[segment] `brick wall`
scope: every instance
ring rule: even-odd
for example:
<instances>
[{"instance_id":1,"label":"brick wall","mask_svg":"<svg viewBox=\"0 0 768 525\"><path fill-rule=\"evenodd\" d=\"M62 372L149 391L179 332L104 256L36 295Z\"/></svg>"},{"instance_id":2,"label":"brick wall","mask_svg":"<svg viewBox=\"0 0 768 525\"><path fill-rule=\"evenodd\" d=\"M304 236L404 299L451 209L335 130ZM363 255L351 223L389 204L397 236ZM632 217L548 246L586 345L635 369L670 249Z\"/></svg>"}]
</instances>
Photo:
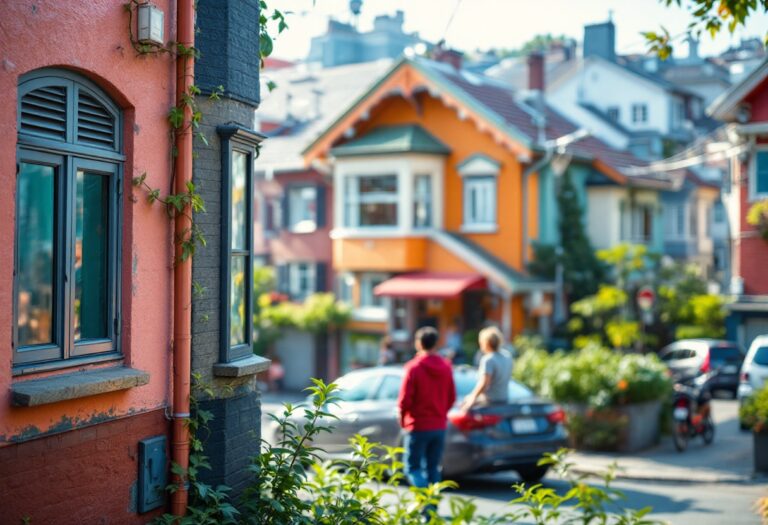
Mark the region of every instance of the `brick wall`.
<instances>
[{"instance_id":1,"label":"brick wall","mask_svg":"<svg viewBox=\"0 0 768 525\"><path fill-rule=\"evenodd\" d=\"M259 453L261 433L260 429L261 409L259 392L242 388L236 395L227 398L207 400L200 403L200 408L210 411L215 416L209 424L210 436L205 443L205 450L213 467L211 471L206 470L201 473L201 480L214 486L221 484L229 486L232 490L231 494L237 496L253 479L253 475L247 469L252 457Z\"/></svg>"},{"instance_id":2,"label":"brick wall","mask_svg":"<svg viewBox=\"0 0 768 525\"><path fill-rule=\"evenodd\" d=\"M196 85L205 92L209 92L222 85L229 97L257 106L260 100L259 77L259 11L258 0L242 0L235 2L222 2L218 0L200 0L197 5L199 33L196 38L196 47L201 52L196 67Z\"/></svg>"},{"instance_id":3,"label":"brick wall","mask_svg":"<svg viewBox=\"0 0 768 525\"><path fill-rule=\"evenodd\" d=\"M138 441L145 438L169 433L169 426L162 409L26 442L0 449L0 524L18 525L24 517L29 517L31 525L54 524L60 525L119 524L145 524L163 510L137 515Z\"/></svg>"}]
</instances>

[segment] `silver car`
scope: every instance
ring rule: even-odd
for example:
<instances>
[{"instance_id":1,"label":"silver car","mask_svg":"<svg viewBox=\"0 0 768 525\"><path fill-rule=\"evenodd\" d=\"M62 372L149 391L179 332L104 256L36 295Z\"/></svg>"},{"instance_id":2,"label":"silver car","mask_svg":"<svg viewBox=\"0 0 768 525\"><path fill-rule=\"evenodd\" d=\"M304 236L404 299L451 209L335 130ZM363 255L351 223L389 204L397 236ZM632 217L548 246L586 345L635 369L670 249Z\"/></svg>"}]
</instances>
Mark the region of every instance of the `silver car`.
<instances>
[{"instance_id":1,"label":"silver car","mask_svg":"<svg viewBox=\"0 0 768 525\"><path fill-rule=\"evenodd\" d=\"M457 404L449 414L449 422L443 461L443 477L454 478L476 473L509 470L516 470L522 479L529 482L541 479L547 473L547 467L536 465L544 453L556 451L567 444L567 435L563 424L566 415L561 408L551 402L537 398L528 388L514 381L509 382L509 403L474 408L465 415L458 411L459 402L470 392L477 382L477 371L473 368L462 366L454 368L454 378L457 391ZM339 387L340 404L328 409L338 418L331 433L321 433L314 441L314 445L323 449L330 458L349 458L350 449L349 440L354 434L361 434L376 442L391 446L402 446L402 435L397 416L396 403L403 376L403 368L398 366L385 366L354 371L334 381ZM270 430L273 436L276 431L276 423ZM301 416L296 415L297 423Z\"/></svg>"}]
</instances>

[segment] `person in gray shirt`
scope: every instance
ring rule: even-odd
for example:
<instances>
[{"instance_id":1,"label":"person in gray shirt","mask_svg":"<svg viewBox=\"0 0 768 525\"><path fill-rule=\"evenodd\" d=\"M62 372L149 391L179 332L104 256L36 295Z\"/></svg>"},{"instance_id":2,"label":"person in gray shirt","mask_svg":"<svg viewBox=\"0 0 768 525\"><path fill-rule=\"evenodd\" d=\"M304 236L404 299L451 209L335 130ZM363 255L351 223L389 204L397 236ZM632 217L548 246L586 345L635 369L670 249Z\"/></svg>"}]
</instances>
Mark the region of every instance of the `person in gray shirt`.
<instances>
[{"instance_id":1,"label":"person in gray shirt","mask_svg":"<svg viewBox=\"0 0 768 525\"><path fill-rule=\"evenodd\" d=\"M467 411L479 402L486 404L508 402L508 387L511 377L513 362L511 354L506 350L502 348L502 336L498 328L490 327L482 330L479 335L479 344L482 355L479 364L479 379L477 384L470 394L466 397L462 405L462 410Z\"/></svg>"}]
</instances>

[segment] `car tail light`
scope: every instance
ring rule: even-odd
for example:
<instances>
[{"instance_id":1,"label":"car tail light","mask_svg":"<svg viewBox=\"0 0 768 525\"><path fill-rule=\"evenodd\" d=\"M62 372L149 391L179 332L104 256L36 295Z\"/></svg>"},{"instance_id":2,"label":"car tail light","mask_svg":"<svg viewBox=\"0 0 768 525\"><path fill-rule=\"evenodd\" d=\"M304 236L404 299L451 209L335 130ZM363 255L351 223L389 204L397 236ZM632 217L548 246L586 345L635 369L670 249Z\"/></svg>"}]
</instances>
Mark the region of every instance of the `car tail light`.
<instances>
[{"instance_id":1,"label":"car tail light","mask_svg":"<svg viewBox=\"0 0 768 525\"><path fill-rule=\"evenodd\" d=\"M682 397L678 399L677 399L675 403L675 407L678 408L687 408L689 403L688 399Z\"/></svg>"},{"instance_id":2,"label":"car tail light","mask_svg":"<svg viewBox=\"0 0 768 525\"><path fill-rule=\"evenodd\" d=\"M750 379L750 376L748 372L741 372L740 377L740 382L744 383L748 383Z\"/></svg>"},{"instance_id":3,"label":"car tail light","mask_svg":"<svg viewBox=\"0 0 768 525\"><path fill-rule=\"evenodd\" d=\"M547 414L547 419L550 423L555 424L560 424L565 422L566 418L566 414L564 410L558 406L552 407L552 411Z\"/></svg>"},{"instance_id":4,"label":"car tail light","mask_svg":"<svg viewBox=\"0 0 768 525\"><path fill-rule=\"evenodd\" d=\"M701 365L700 372L702 373L706 373L710 371L711 369L710 356L710 352L707 352L704 357L704 359Z\"/></svg>"},{"instance_id":5,"label":"car tail light","mask_svg":"<svg viewBox=\"0 0 768 525\"><path fill-rule=\"evenodd\" d=\"M451 423L461 431L468 431L481 429L497 425L501 421L501 417L497 415L487 414L480 414L468 412L453 412L448 415L448 418Z\"/></svg>"}]
</instances>

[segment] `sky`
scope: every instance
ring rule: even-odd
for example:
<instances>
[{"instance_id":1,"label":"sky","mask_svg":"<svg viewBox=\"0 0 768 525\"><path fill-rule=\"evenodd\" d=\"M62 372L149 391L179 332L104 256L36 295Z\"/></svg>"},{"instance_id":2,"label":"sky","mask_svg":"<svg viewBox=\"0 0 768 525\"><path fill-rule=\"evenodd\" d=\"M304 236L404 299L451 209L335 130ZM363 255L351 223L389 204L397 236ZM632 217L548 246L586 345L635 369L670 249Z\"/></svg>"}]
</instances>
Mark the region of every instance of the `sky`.
<instances>
[{"instance_id":1,"label":"sky","mask_svg":"<svg viewBox=\"0 0 768 525\"><path fill-rule=\"evenodd\" d=\"M437 42L444 37L448 45L462 51L495 48L516 48L537 34L564 34L582 41L584 24L601 22L613 17L617 33L617 53L622 54L645 52L645 45L641 32L658 30L662 24L673 35L683 34L691 18L685 8L665 7L660 0L363 0L362 12L358 23L361 31L370 30L375 15L394 14L397 9L405 12L405 32L418 32L426 41ZM276 40L273 56L286 59L300 59L306 57L309 49L311 37L324 33L330 17L345 22L350 20L348 0L271 0L270 6L292 13L288 17L289 29ZM702 36L699 52L703 55L716 54L739 41L741 37L762 36L768 28L768 14L762 13L751 18L746 28L737 30L733 35L724 30L714 41L709 35ZM688 47L681 43L675 53L684 53ZM689 0L683 0L684 7Z\"/></svg>"}]
</instances>

